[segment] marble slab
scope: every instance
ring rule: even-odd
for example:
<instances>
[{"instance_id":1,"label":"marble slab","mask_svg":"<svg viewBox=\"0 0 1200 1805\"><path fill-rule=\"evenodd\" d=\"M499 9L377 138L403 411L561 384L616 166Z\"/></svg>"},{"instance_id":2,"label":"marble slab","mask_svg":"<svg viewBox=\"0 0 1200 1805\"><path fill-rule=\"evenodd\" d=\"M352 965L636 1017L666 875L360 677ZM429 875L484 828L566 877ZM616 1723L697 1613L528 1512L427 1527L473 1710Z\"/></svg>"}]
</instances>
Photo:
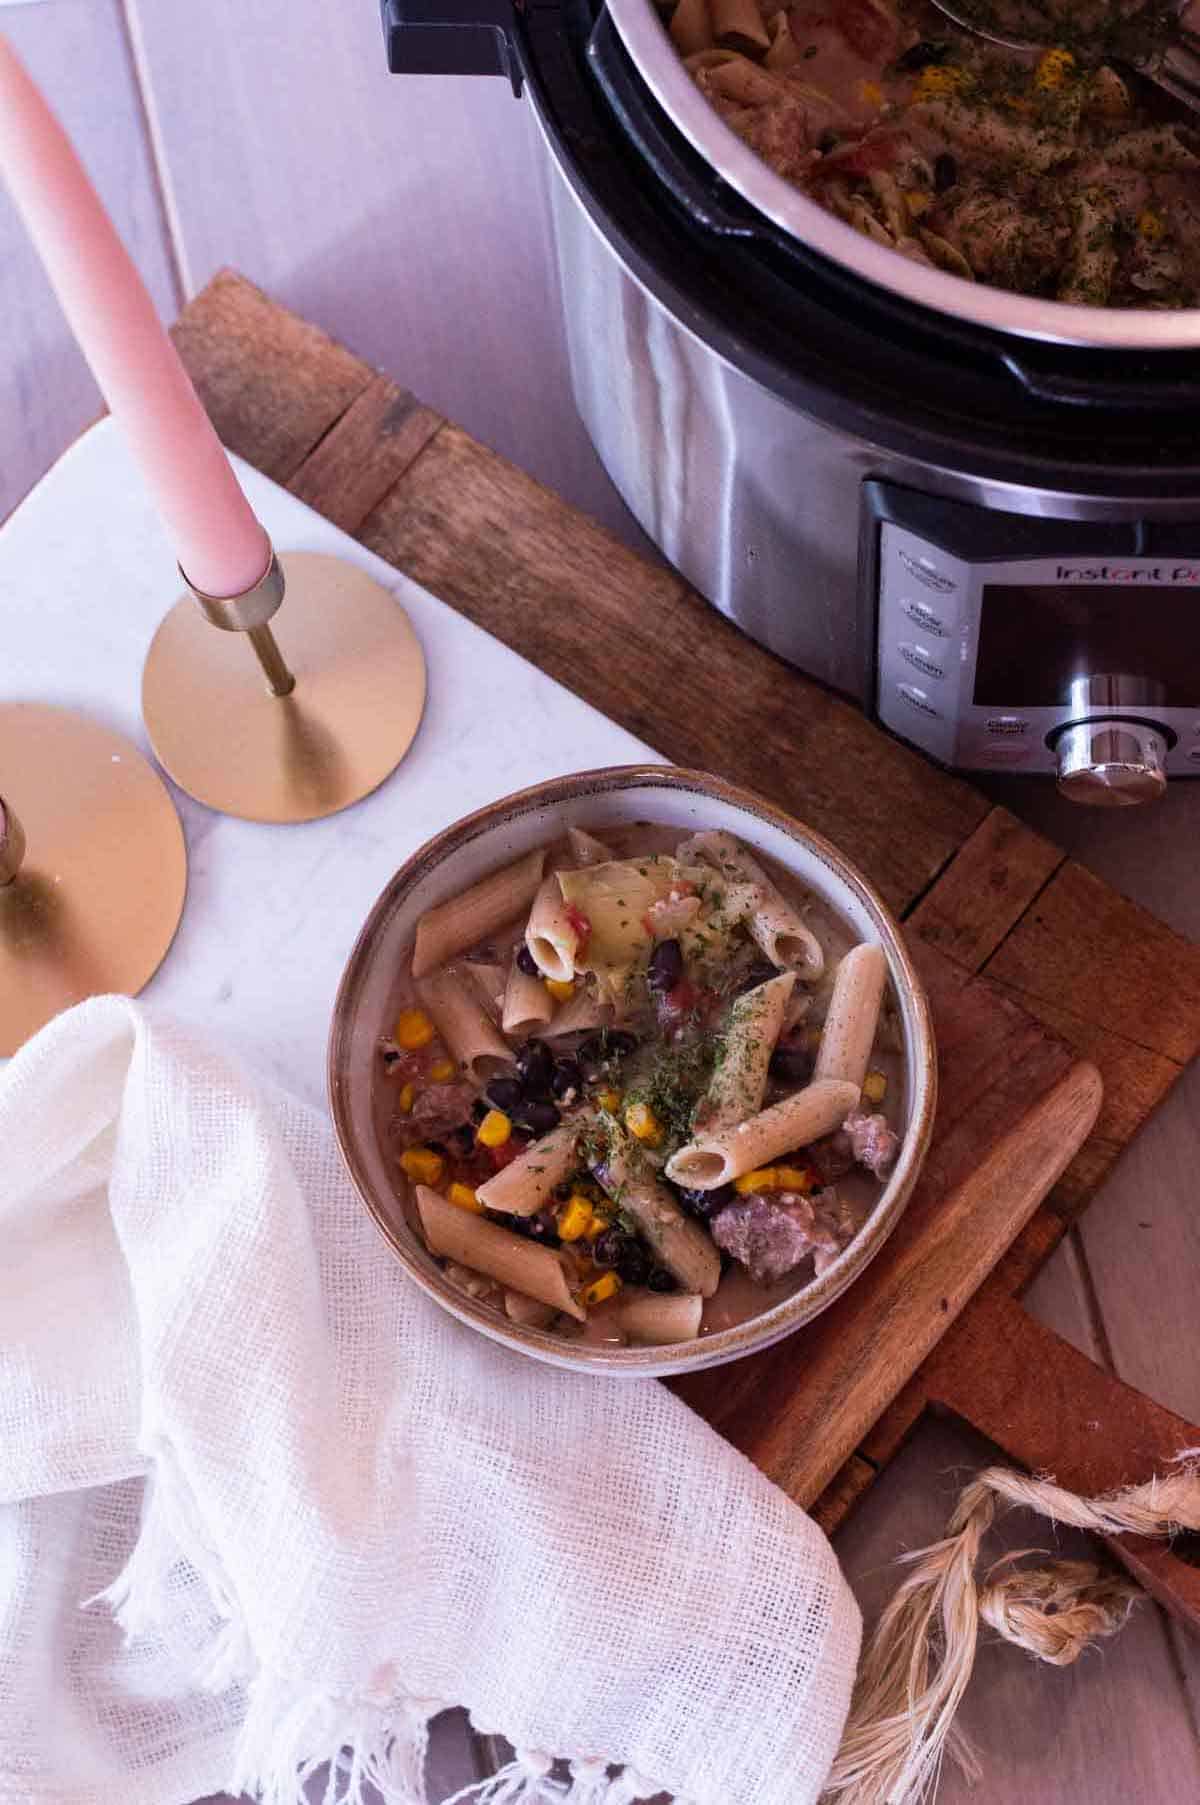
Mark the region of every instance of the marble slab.
<instances>
[{"instance_id":1,"label":"marble slab","mask_svg":"<svg viewBox=\"0 0 1200 1805\"><path fill-rule=\"evenodd\" d=\"M392 873L423 841L454 819L514 790L569 770L658 759L658 755L251 468L235 460L242 485L278 550L320 551L343 556L378 578L406 609L425 649L429 681L427 709L414 745L394 775L362 803L325 820L298 826L267 826L218 815L170 786L183 820L190 862L188 899L179 934L145 997L205 1029L309 1102L323 1106L325 1045L334 996L346 957L369 907ZM77 441L0 530L0 700L40 701L76 708L127 734L149 756L139 703L142 664L152 633L181 588L172 551L116 428L106 419ZM0 770L0 786L19 813L21 772ZM277 625L286 647L286 600Z\"/></svg>"}]
</instances>

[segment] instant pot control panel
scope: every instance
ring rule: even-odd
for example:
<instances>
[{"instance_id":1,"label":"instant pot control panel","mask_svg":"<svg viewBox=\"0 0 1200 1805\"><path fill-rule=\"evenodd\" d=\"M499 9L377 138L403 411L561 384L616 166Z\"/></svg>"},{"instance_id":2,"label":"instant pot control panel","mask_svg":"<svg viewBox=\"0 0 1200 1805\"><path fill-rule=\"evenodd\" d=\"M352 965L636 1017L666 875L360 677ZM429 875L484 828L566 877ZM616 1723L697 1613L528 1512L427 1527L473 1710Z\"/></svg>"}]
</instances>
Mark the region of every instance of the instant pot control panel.
<instances>
[{"instance_id":1,"label":"instant pot control panel","mask_svg":"<svg viewBox=\"0 0 1200 1805\"><path fill-rule=\"evenodd\" d=\"M1200 524L1129 521L1104 524L1002 514L872 480L864 484L861 559L864 599L874 624L874 667L868 683L877 717L894 732L956 769L1053 773L1064 793L1082 802L1118 805L1151 799L1162 792L1169 774L1200 776Z\"/></svg>"}]
</instances>

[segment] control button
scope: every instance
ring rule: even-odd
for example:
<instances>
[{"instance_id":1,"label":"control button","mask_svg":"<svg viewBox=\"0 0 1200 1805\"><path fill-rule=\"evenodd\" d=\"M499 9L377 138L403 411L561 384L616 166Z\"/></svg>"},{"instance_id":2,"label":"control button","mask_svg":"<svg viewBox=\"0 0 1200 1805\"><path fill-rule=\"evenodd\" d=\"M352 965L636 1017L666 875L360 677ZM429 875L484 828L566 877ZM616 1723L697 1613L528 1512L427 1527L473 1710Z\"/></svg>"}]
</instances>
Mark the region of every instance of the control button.
<instances>
[{"instance_id":1,"label":"control button","mask_svg":"<svg viewBox=\"0 0 1200 1805\"><path fill-rule=\"evenodd\" d=\"M921 600L905 597L901 602L901 607L904 613L919 626L939 637L947 637L948 630L945 622L934 610Z\"/></svg>"},{"instance_id":2,"label":"control button","mask_svg":"<svg viewBox=\"0 0 1200 1805\"><path fill-rule=\"evenodd\" d=\"M944 669L936 660L926 647L910 642L902 642L898 648L901 656L911 665L928 677L937 681L943 680L946 674Z\"/></svg>"},{"instance_id":3,"label":"control button","mask_svg":"<svg viewBox=\"0 0 1200 1805\"><path fill-rule=\"evenodd\" d=\"M1194 745L1186 751L1186 756L1189 761L1200 763L1200 745Z\"/></svg>"},{"instance_id":4,"label":"control button","mask_svg":"<svg viewBox=\"0 0 1200 1805\"><path fill-rule=\"evenodd\" d=\"M954 592L958 586L954 579L939 571L930 560L914 556L903 548L897 548L897 555L904 569L913 577L938 594L949 594Z\"/></svg>"},{"instance_id":5,"label":"control button","mask_svg":"<svg viewBox=\"0 0 1200 1805\"><path fill-rule=\"evenodd\" d=\"M924 691L915 685L900 682L897 686L897 694L912 707L930 718L942 719L941 711L932 704Z\"/></svg>"},{"instance_id":6,"label":"control button","mask_svg":"<svg viewBox=\"0 0 1200 1805\"><path fill-rule=\"evenodd\" d=\"M1016 715L998 715L987 718L985 728L988 735L998 739L1015 739L1028 734L1031 724L1029 718Z\"/></svg>"},{"instance_id":7,"label":"control button","mask_svg":"<svg viewBox=\"0 0 1200 1805\"><path fill-rule=\"evenodd\" d=\"M1163 732L1137 720L1111 719L1079 722L1067 728L1056 741L1059 790L1070 799L1095 806L1128 806L1161 797L1166 787L1167 740Z\"/></svg>"}]
</instances>

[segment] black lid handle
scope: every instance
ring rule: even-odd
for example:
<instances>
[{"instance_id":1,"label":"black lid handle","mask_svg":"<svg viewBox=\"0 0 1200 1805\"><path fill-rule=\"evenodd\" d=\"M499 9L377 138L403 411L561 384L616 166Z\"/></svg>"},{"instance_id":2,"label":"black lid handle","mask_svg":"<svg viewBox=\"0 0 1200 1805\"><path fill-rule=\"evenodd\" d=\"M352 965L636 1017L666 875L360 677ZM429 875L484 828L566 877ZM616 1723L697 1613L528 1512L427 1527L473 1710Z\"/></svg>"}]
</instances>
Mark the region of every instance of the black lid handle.
<instances>
[{"instance_id":1,"label":"black lid handle","mask_svg":"<svg viewBox=\"0 0 1200 1805\"><path fill-rule=\"evenodd\" d=\"M514 37L512 0L380 0L389 71L406 74L474 74L506 76L516 97L521 94L522 74Z\"/></svg>"}]
</instances>

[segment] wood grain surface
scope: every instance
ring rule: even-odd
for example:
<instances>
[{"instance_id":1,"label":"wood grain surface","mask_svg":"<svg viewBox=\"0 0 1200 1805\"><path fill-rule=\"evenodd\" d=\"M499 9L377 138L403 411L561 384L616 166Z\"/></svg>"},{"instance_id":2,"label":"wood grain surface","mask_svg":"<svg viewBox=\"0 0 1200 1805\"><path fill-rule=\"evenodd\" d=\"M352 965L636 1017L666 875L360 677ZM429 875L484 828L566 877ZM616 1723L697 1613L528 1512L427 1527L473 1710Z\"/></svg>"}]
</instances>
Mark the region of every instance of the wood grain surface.
<instances>
[{"instance_id":1,"label":"wood grain surface","mask_svg":"<svg viewBox=\"0 0 1200 1805\"><path fill-rule=\"evenodd\" d=\"M919 1202L855 1291L802 1337L713 1381L702 1374L684 1393L783 1484L808 1501L828 1482L818 1513L831 1525L863 1490L886 1449L898 1448L930 1401L920 1373L892 1403L912 1367L896 1348L926 1353L962 1308L991 1266L1013 1242L999 1281L1010 1293L1033 1277L1129 1136L1200 1045L1200 951L970 788L877 731L857 712L739 636L668 571L648 565L527 476L368 371L294 317L276 313L239 277L223 274L190 306L179 339L201 393L227 443L270 466L367 544L671 757L751 784L836 839L867 870L921 938L939 1017L948 1098ZM1061 1123L1095 1109L1091 1065L1071 1066L1063 1041L1097 1065L1111 1094L1101 1128L1077 1157ZM1049 1088L1049 1144L1029 1134L1030 1164L1020 1166L1017 1125ZM799 1368L813 1371L814 1419L788 1412ZM1040 1172L1057 1185L1023 1233ZM276 401L280 368L299 370L299 396ZM877 1331L853 1340L854 1298ZM320 367L329 358L329 403L322 420ZM852 1443L878 1409L883 1415L855 1455ZM819 1459L811 1448L817 1417L827 1429ZM830 1401L847 1398L841 1418L832 1422ZM891 1318L894 1342L877 1328Z\"/></svg>"},{"instance_id":2,"label":"wood grain surface","mask_svg":"<svg viewBox=\"0 0 1200 1805\"><path fill-rule=\"evenodd\" d=\"M531 122L500 82L388 80L381 72L375 8L367 0L331 15L323 0L212 0L53 0L0 15L65 116L165 313L174 305L176 269L189 296L225 261L239 265L438 408L613 528L627 545L646 546L590 450L571 403ZM1038 1315L1090 1355L1193 1420L1200 1420L1200 1364L1194 1353L1195 1298L1200 1281L1200 1214L1192 1205L1200 1156L1200 1064L1183 1075L1150 1057L1141 1106L1128 1100L1091 1176L1078 1161L1080 1196L1108 1167L1141 1111L1164 1099L1062 1241L1063 1215L1041 1213L1003 1264ZM972 1791L949 1769L938 1805L1124 1805L1200 1799L1200 1648L1147 1610L1097 1659L1054 1673L1000 1647L985 1648L961 1717L984 1759L984 1781ZM0 286L9 330L0 332L0 390L7 429L0 455L0 516L37 479L96 408L95 390L0 199ZM1067 805L1044 780L1003 777L983 785L994 800L1185 935L1200 937L1200 891L1193 850L1200 834L1200 784L1176 784L1161 807L1113 815ZM893 1554L939 1533L960 1479L990 1451L950 1422L926 1416L836 1539L840 1558L868 1612L893 1585ZM1115 1036L1099 1061L1111 1075L1105 1109L1138 1090L1128 1079L1147 1051ZM449 1725L437 1750L446 1793L463 1782ZM1012 1538L1028 1543L1031 1525L1016 1520Z\"/></svg>"}]
</instances>

